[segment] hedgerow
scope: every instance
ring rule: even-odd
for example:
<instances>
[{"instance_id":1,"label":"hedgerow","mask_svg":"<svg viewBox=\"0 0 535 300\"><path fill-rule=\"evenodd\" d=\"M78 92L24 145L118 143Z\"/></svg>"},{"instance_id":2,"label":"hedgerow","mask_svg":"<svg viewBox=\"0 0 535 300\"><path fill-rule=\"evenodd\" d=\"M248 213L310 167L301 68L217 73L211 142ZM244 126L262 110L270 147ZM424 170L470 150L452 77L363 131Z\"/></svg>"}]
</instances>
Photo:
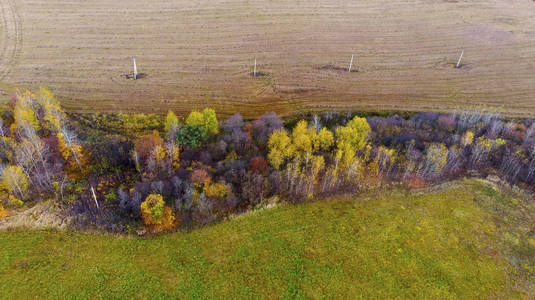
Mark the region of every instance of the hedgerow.
<instances>
[{"instance_id":1,"label":"hedgerow","mask_svg":"<svg viewBox=\"0 0 535 300\"><path fill-rule=\"evenodd\" d=\"M9 209L27 202L51 199L64 207L68 214L72 214L79 228L94 226L112 231L125 232L143 227L152 232L198 226L275 201L297 202L345 191L357 192L391 183L401 183L412 189L463 176L479 176L498 175L511 183L533 190L535 186L535 122L531 120L514 120L502 118L495 112L468 110L448 114L418 113L408 116L360 116L353 113L326 112L291 121L285 125L281 117L269 112L255 120L245 120L237 113L223 121L218 119L215 111L209 108L192 112L183 120L170 110L166 116L110 115L109 120L125 128L110 130L85 130L78 118L71 122L51 92L43 89L37 94L16 92L9 104L3 107L0 116L0 159L2 164L0 179L1 208Z\"/></svg>"}]
</instances>

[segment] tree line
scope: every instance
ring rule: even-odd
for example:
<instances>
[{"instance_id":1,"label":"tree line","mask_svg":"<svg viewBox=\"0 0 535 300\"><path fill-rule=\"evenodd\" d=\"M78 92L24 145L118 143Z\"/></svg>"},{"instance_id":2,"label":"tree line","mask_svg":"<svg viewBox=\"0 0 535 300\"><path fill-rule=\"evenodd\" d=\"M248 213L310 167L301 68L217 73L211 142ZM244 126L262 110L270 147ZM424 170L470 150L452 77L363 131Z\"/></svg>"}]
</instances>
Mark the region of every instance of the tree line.
<instances>
[{"instance_id":1,"label":"tree line","mask_svg":"<svg viewBox=\"0 0 535 300\"><path fill-rule=\"evenodd\" d=\"M286 122L274 113L267 113L255 120L245 120L237 113L225 120L218 120L215 110L208 108L192 112L183 120L170 111L165 117L132 115L112 120L125 129L122 133L105 134L101 132L93 133L73 125L52 93L42 88L37 94L16 92L0 114L0 176L0 217L5 216L7 209L35 201L53 201L65 208L75 221L74 226L81 228L95 227L117 232L130 232L141 229L152 232L199 226L222 219L230 215L281 201L300 202L342 192L356 192L398 182L411 189L459 177L497 175L511 183L531 189L535 186L535 126L533 120L506 120L493 111L467 110L445 114L423 112L404 118L396 115L363 117L352 113L326 112L307 116L294 122ZM135 130L145 125L154 129L151 133Z\"/></svg>"}]
</instances>

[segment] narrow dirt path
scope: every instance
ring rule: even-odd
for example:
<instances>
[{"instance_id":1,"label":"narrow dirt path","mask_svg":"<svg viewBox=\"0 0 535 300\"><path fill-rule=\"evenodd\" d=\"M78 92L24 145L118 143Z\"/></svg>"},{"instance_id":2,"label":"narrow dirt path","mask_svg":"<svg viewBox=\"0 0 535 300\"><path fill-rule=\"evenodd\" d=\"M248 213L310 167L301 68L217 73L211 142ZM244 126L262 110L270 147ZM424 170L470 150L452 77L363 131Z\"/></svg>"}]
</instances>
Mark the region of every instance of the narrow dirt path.
<instances>
[{"instance_id":1,"label":"narrow dirt path","mask_svg":"<svg viewBox=\"0 0 535 300\"><path fill-rule=\"evenodd\" d=\"M22 48L22 26L21 19L16 10L15 5L13 0L0 0L0 5L2 37L2 43L0 55L0 81L7 77L11 71L11 70L16 64L20 56Z\"/></svg>"}]
</instances>

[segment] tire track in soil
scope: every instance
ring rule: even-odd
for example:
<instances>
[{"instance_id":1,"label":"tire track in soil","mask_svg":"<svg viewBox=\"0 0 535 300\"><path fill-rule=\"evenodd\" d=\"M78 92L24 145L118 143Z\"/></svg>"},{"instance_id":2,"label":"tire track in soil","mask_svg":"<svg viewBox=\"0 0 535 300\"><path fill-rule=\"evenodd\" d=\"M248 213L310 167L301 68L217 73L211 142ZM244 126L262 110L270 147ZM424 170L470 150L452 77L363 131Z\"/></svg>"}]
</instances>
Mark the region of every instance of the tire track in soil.
<instances>
[{"instance_id":1,"label":"tire track in soil","mask_svg":"<svg viewBox=\"0 0 535 300\"><path fill-rule=\"evenodd\" d=\"M20 57L22 50L22 44L23 40L22 33L22 26L21 19L16 10L14 5L13 0L0 0L0 9L3 26L3 35L4 43L0 57L0 80L4 80L10 73L12 69L17 63Z\"/></svg>"}]
</instances>

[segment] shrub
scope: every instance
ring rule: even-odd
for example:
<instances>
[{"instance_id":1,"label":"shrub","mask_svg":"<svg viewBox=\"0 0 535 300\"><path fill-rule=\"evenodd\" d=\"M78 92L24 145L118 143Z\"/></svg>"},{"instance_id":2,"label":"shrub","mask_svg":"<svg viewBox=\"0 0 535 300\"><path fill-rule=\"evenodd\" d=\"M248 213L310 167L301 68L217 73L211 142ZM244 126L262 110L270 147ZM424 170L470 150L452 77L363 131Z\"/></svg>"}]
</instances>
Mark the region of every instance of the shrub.
<instances>
[{"instance_id":1,"label":"shrub","mask_svg":"<svg viewBox=\"0 0 535 300\"><path fill-rule=\"evenodd\" d=\"M134 148L138 155L141 160L147 160L150 156L156 146L164 147L164 142L162 138L160 138L158 132L155 131L151 134L143 135L136 140L134 144Z\"/></svg>"},{"instance_id":2,"label":"shrub","mask_svg":"<svg viewBox=\"0 0 535 300\"><path fill-rule=\"evenodd\" d=\"M235 128L230 132L226 134L224 138L228 145L241 154L245 154L251 147L251 138L248 132L246 132L238 128Z\"/></svg>"},{"instance_id":3,"label":"shrub","mask_svg":"<svg viewBox=\"0 0 535 300\"><path fill-rule=\"evenodd\" d=\"M3 206L2 205L1 203L0 205L0 220L5 217L7 216L7 212Z\"/></svg>"},{"instance_id":4,"label":"shrub","mask_svg":"<svg viewBox=\"0 0 535 300\"><path fill-rule=\"evenodd\" d=\"M252 158L249 165L249 169L255 173L264 174L267 168L267 164L266 160L262 157L260 156L259 156Z\"/></svg>"},{"instance_id":5,"label":"shrub","mask_svg":"<svg viewBox=\"0 0 535 300\"><path fill-rule=\"evenodd\" d=\"M174 228L175 224L175 217L170 208L165 206L163 198L160 194L150 194L146 199L140 206L143 220L150 232L157 232Z\"/></svg>"},{"instance_id":6,"label":"shrub","mask_svg":"<svg viewBox=\"0 0 535 300\"><path fill-rule=\"evenodd\" d=\"M433 177L441 175L442 172L447 163L448 151L444 144L438 143L434 143L429 146L426 150L425 158L421 169L422 175L427 176Z\"/></svg>"},{"instance_id":7,"label":"shrub","mask_svg":"<svg viewBox=\"0 0 535 300\"><path fill-rule=\"evenodd\" d=\"M206 196L211 197L221 198L225 197L228 191L228 187L226 185L219 183L213 183L206 186L205 187L203 191L206 195Z\"/></svg>"},{"instance_id":8,"label":"shrub","mask_svg":"<svg viewBox=\"0 0 535 300\"><path fill-rule=\"evenodd\" d=\"M264 179L261 175L252 173L253 172L247 172L243 181L241 185L242 189L241 198L252 206L255 206L263 202L264 196L264 192L265 186Z\"/></svg>"},{"instance_id":9,"label":"shrub","mask_svg":"<svg viewBox=\"0 0 535 300\"><path fill-rule=\"evenodd\" d=\"M461 144L464 148L465 147L472 144L474 138L474 134L470 131L466 131L462 136L461 140Z\"/></svg>"},{"instance_id":10,"label":"shrub","mask_svg":"<svg viewBox=\"0 0 535 300\"><path fill-rule=\"evenodd\" d=\"M429 129L433 127L433 123L438 119L439 115L438 113L432 112L422 112L424 113L419 113L411 117L410 120L414 121L416 128L421 129L421 128L425 129Z\"/></svg>"},{"instance_id":11,"label":"shrub","mask_svg":"<svg viewBox=\"0 0 535 300\"><path fill-rule=\"evenodd\" d=\"M127 170L132 169L135 167L132 163L129 153L133 150L133 143L128 140L124 140L116 138L104 138L90 144L88 148L88 152L91 153L91 159L92 167L98 170L101 174L107 172L115 172L118 170Z\"/></svg>"},{"instance_id":12,"label":"shrub","mask_svg":"<svg viewBox=\"0 0 535 300\"><path fill-rule=\"evenodd\" d=\"M119 114L119 117L123 126L124 133L128 136L138 136L141 134L147 134L154 131L161 131L163 128L162 119L160 115L152 114Z\"/></svg>"},{"instance_id":13,"label":"shrub","mask_svg":"<svg viewBox=\"0 0 535 300\"><path fill-rule=\"evenodd\" d=\"M161 224L158 224L154 226L152 226L152 232L157 232L169 230L175 228L178 223L178 221L173 212L171 208L167 206L165 206L163 212L162 220Z\"/></svg>"},{"instance_id":14,"label":"shrub","mask_svg":"<svg viewBox=\"0 0 535 300\"><path fill-rule=\"evenodd\" d=\"M256 139L260 144L264 144L268 138L274 131L279 130L283 128L283 122L281 118L272 112L270 113L266 113L256 120L251 124L252 133Z\"/></svg>"},{"instance_id":15,"label":"shrub","mask_svg":"<svg viewBox=\"0 0 535 300\"><path fill-rule=\"evenodd\" d=\"M202 169L198 169L194 171L190 174L190 179L192 182L196 187L200 187L209 185L211 181L211 177L209 173L206 170Z\"/></svg>"},{"instance_id":16,"label":"shrub","mask_svg":"<svg viewBox=\"0 0 535 300\"><path fill-rule=\"evenodd\" d=\"M455 120L449 115L440 115L437 120L437 127L447 132L451 132L455 129L456 125Z\"/></svg>"},{"instance_id":17,"label":"shrub","mask_svg":"<svg viewBox=\"0 0 535 300\"><path fill-rule=\"evenodd\" d=\"M8 197L8 203L10 206L21 207L24 203L23 201L10 194Z\"/></svg>"},{"instance_id":18,"label":"shrub","mask_svg":"<svg viewBox=\"0 0 535 300\"><path fill-rule=\"evenodd\" d=\"M213 160L212 159L212 155L207 151L203 151L199 153L199 161L206 165L208 165L212 164Z\"/></svg>"},{"instance_id":19,"label":"shrub","mask_svg":"<svg viewBox=\"0 0 535 300\"><path fill-rule=\"evenodd\" d=\"M271 113L266 113L260 117L259 116L259 120L264 122L266 127L267 127L268 132L265 134L269 135L274 131L282 128L284 124L280 116L277 115L273 112L269 112Z\"/></svg>"},{"instance_id":20,"label":"shrub","mask_svg":"<svg viewBox=\"0 0 535 300\"><path fill-rule=\"evenodd\" d=\"M230 133L231 132L235 129L241 129L244 125L243 119L241 115L239 113L235 113L225 121L225 123L223 127L225 131Z\"/></svg>"},{"instance_id":21,"label":"shrub","mask_svg":"<svg viewBox=\"0 0 535 300\"><path fill-rule=\"evenodd\" d=\"M405 183L406 183L408 187L413 188L421 188L425 186L425 182L421 175L408 175L405 179Z\"/></svg>"},{"instance_id":22,"label":"shrub","mask_svg":"<svg viewBox=\"0 0 535 300\"><path fill-rule=\"evenodd\" d=\"M201 126L188 124L183 127L179 132L176 138L178 144L184 147L195 148L200 147L207 138L207 132L205 128Z\"/></svg>"},{"instance_id":23,"label":"shrub","mask_svg":"<svg viewBox=\"0 0 535 300\"><path fill-rule=\"evenodd\" d=\"M140 206L143 219L146 225L159 224L162 222L163 210L165 204L162 196L158 194L150 194L146 199Z\"/></svg>"}]
</instances>

